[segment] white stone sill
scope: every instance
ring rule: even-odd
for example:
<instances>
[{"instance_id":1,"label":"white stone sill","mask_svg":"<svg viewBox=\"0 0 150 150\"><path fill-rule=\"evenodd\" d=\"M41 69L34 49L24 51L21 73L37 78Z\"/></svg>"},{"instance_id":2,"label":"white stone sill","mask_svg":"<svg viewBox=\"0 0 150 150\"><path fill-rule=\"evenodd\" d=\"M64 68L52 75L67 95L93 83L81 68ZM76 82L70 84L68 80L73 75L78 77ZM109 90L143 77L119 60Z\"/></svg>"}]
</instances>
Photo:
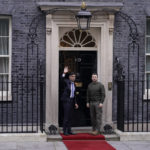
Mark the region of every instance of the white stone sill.
<instances>
[{"instance_id":1,"label":"white stone sill","mask_svg":"<svg viewBox=\"0 0 150 150\"><path fill-rule=\"evenodd\" d=\"M38 142L36 141L42 142L40 141L46 142L47 140L47 135L44 133L8 133L4 134L6 133L1 133L0 136L0 141L3 142Z\"/></svg>"},{"instance_id":2,"label":"white stone sill","mask_svg":"<svg viewBox=\"0 0 150 150\"><path fill-rule=\"evenodd\" d=\"M150 141L150 132L123 132L117 129L115 131L118 136L120 136L120 141Z\"/></svg>"},{"instance_id":3,"label":"white stone sill","mask_svg":"<svg viewBox=\"0 0 150 150\"><path fill-rule=\"evenodd\" d=\"M10 91L6 92L5 90L4 92L0 92L0 102L5 101L3 102L12 101L12 96Z\"/></svg>"}]
</instances>

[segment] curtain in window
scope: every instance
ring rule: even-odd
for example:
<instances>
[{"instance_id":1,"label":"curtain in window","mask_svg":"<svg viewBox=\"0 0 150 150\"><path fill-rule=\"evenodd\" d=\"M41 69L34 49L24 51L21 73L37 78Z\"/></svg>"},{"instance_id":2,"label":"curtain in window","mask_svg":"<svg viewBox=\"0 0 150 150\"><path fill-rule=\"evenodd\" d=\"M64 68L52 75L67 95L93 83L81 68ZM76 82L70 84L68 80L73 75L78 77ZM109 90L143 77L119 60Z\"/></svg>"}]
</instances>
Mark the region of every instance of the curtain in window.
<instances>
[{"instance_id":1,"label":"curtain in window","mask_svg":"<svg viewBox=\"0 0 150 150\"><path fill-rule=\"evenodd\" d=\"M9 48L8 43L9 45L9 41L8 37L0 37L0 55L9 55L8 51L9 52L9 50L8 50Z\"/></svg>"},{"instance_id":2,"label":"curtain in window","mask_svg":"<svg viewBox=\"0 0 150 150\"><path fill-rule=\"evenodd\" d=\"M0 55L9 55L9 20L7 19L0 19Z\"/></svg>"},{"instance_id":3,"label":"curtain in window","mask_svg":"<svg viewBox=\"0 0 150 150\"><path fill-rule=\"evenodd\" d=\"M0 73L9 73L9 58L0 58Z\"/></svg>"},{"instance_id":4,"label":"curtain in window","mask_svg":"<svg viewBox=\"0 0 150 150\"><path fill-rule=\"evenodd\" d=\"M9 91L9 83L10 85L9 80L9 76L7 75L0 75L0 91ZM1 93L1 95L2 95L2 94Z\"/></svg>"},{"instance_id":5,"label":"curtain in window","mask_svg":"<svg viewBox=\"0 0 150 150\"><path fill-rule=\"evenodd\" d=\"M4 91L8 89L8 85L5 83L8 82L9 74L9 20L7 19L0 19L0 91L2 90Z\"/></svg>"},{"instance_id":6,"label":"curtain in window","mask_svg":"<svg viewBox=\"0 0 150 150\"><path fill-rule=\"evenodd\" d=\"M0 58L0 91L6 91L10 89L8 89L9 87L8 86L9 82L8 84L9 78L9 58Z\"/></svg>"}]
</instances>

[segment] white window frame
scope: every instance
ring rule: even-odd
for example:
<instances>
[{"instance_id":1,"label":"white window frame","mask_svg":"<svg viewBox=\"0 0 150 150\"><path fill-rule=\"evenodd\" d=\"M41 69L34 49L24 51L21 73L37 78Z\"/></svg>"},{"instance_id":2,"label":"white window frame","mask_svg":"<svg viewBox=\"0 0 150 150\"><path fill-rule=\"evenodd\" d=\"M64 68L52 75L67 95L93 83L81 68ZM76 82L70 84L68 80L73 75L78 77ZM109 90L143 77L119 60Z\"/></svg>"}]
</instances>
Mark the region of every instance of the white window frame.
<instances>
[{"instance_id":1,"label":"white window frame","mask_svg":"<svg viewBox=\"0 0 150 150\"><path fill-rule=\"evenodd\" d=\"M0 19L8 19L9 21L9 55L0 55L0 57L4 57L2 58L6 57L9 58L9 66L8 79L9 85L8 89L10 90L6 91L0 91L0 101L11 101L12 100L11 91L11 65L12 51L12 20L11 16L0 16Z\"/></svg>"}]
</instances>

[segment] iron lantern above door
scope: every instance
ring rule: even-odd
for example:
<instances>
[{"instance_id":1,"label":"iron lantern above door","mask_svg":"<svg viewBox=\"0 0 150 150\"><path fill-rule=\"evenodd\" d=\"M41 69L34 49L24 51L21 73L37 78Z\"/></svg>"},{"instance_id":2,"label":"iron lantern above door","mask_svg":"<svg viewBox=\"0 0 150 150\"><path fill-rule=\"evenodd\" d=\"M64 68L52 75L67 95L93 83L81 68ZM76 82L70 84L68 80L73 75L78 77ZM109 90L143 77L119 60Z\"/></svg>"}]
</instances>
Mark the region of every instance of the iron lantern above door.
<instances>
[{"instance_id":1,"label":"iron lantern above door","mask_svg":"<svg viewBox=\"0 0 150 150\"><path fill-rule=\"evenodd\" d=\"M86 10L86 6L85 2L82 2L81 9L77 14L76 17L78 28L80 30L89 30L90 28L90 24L92 15L91 12L90 12Z\"/></svg>"}]
</instances>

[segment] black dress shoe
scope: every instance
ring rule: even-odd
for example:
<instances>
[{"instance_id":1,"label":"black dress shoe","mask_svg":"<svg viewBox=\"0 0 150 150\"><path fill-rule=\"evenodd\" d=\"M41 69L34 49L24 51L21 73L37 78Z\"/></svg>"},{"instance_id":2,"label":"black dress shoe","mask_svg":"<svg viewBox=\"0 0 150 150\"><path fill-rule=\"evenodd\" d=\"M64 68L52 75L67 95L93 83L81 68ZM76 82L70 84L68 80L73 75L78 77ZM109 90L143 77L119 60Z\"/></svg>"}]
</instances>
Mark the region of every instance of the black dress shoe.
<instances>
[{"instance_id":1,"label":"black dress shoe","mask_svg":"<svg viewBox=\"0 0 150 150\"><path fill-rule=\"evenodd\" d=\"M76 134L72 132L68 132L69 135L74 135Z\"/></svg>"},{"instance_id":2,"label":"black dress shoe","mask_svg":"<svg viewBox=\"0 0 150 150\"><path fill-rule=\"evenodd\" d=\"M66 136L68 136L70 134L66 132L62 133Z\"/></svg>"}]
</instances>

